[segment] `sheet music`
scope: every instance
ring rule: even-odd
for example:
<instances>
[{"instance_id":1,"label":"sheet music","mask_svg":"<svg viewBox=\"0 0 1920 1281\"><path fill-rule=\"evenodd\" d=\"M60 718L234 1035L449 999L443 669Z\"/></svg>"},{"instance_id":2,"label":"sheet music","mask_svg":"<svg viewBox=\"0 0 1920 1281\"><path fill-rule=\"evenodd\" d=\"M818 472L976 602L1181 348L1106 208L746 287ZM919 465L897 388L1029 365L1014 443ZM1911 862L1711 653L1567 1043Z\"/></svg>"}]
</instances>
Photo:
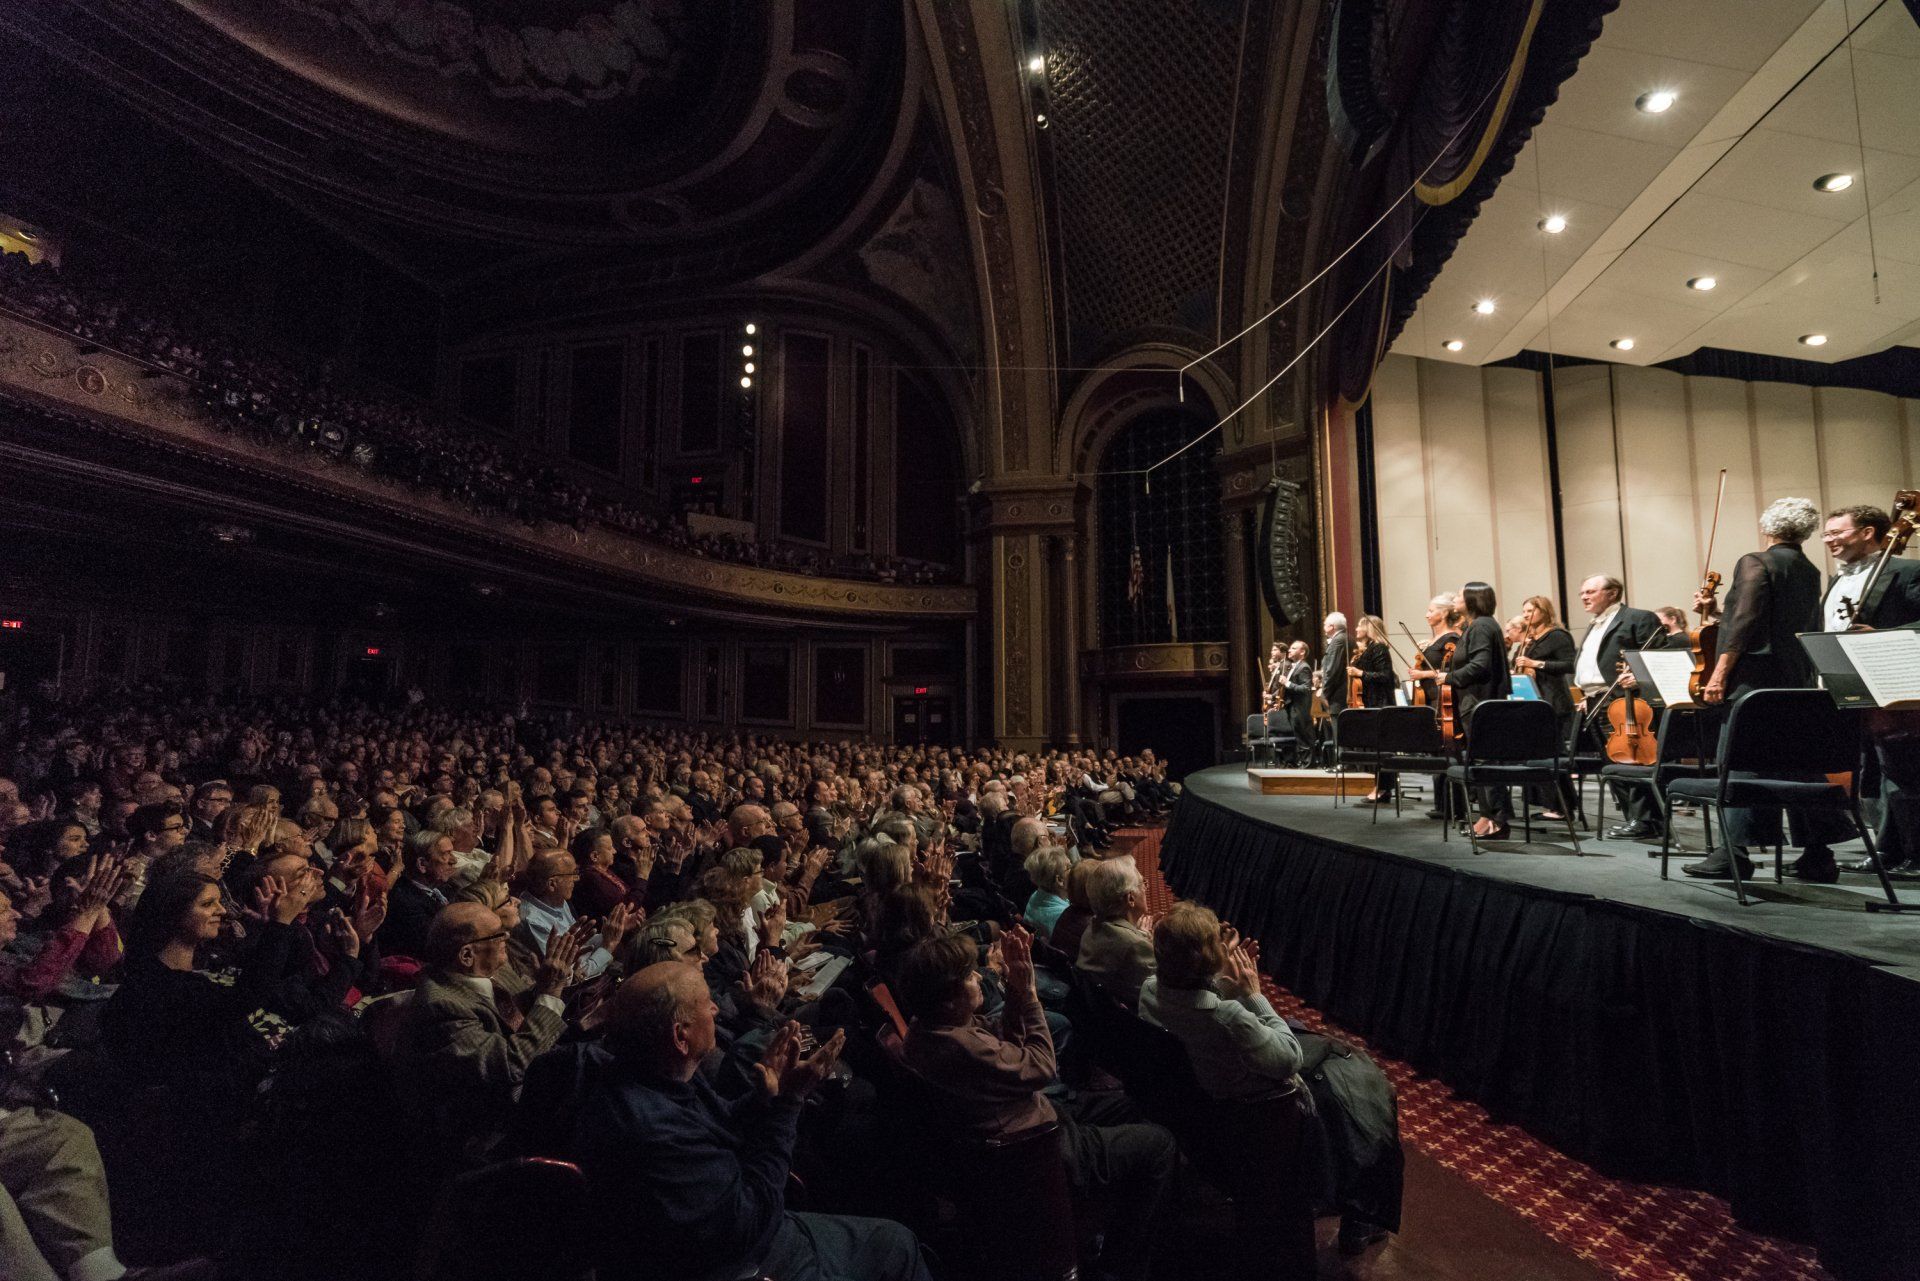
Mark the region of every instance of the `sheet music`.
<instances>
[{"instance_id":1,"label":"sheet music","mask_svg":"<svg viewBox=\"0 0 1920 1281\"><path fill-rule=\"evenodd\" d=\"M1661 702L1668 706L1687 706L1695 703L1689 688L1693 670L1692 652L1685 650L1639 650L1637 655L1654 681L1656 693Z\"/></svg>"},{"instance_id":2,"label":"sheet music","mask_svg":"<svg viewBox=\"0 0 1920 1281\"><path fill-rule=\"evenodd\" d=\"M1857 671L1875 702L1883 708L1903 703L1920 705L1920 631L1900 630L1846 633L1836 635L1836 642Z\"/></svg>"}]
</instances>

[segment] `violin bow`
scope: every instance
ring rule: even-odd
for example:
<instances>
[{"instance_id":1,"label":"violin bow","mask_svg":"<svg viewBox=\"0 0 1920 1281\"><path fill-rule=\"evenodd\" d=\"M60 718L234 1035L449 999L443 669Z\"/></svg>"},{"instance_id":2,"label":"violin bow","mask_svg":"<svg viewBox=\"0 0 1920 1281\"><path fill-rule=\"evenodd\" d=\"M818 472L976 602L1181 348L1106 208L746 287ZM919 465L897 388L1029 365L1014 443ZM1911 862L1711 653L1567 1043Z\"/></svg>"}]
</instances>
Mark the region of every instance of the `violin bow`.
<instances>
[{"instance_id":1,"label":"violin bow","mask_svg":"<svg viewBox=\"0 0 1920 1281\"><path fill-rule=\"evenodd\" d=\"M1720 469L1714 514L1710 528L1709 542L1701 577L1703 584L1711 568L1714 548L1717 540L1717 527L1724 498L1728 469L1724 467Z\"/></svg>"},{"instance_id":2,"label":"violin bow","mask_svg":"<svg viewBox=\"0 0 1920 1281\"><path fill-rule=\"evenodd\" d=\"M1403 620L1399 625L1407 639L1413 652L1420 655L1421 661L1417 664L1409 663L1403 658L1402 662L1409 666L1415 666L1426 667L1424 651L1417 641L1407 624Z\"/></svg>"}]
</instances>

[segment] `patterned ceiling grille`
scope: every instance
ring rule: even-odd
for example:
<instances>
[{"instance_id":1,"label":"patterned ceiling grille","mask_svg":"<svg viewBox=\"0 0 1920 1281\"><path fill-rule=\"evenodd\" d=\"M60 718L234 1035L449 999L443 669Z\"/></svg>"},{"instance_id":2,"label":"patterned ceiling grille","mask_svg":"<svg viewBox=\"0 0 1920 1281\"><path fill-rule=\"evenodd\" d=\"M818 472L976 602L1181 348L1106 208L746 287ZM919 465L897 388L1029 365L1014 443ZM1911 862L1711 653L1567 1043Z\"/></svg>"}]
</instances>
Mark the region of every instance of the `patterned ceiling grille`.
<instances>
[{"instance_id":1,"label":"patterned ceiling grille","mask_svg":"<svg viewBox=\"0 0 1920 1281\"><path fill-rule=\"evenodd\" d=\"M1145 413L1121 429L1102 454L1098 492L1098 591L1101 646L1225 640L1225 572L1219 477L1215 468L1220 446L1218 432L1153 473L1150 488L1139 475L1111 474L1149 467L1197 436L1212 420L1194 413L1171 408ZM1140 562L1137 576L1132 563L1136 547Z\"/></svg>"},{"instance_id":2,"label":"patterned ceiling grille","mask_svg":"<svg viewBox=\"0 0 1920 1281\"><path fill-rule=\"evenodd\" d=\"M1135 330L1176 328L1207 336L1213 332L1222 208L1227 174L1234 76L1243 6L1235 0L1042 0L1038 6L1050 98L1045 105L1055 185L1054 211L1062 236L1073 364L1087 364Z\"/></svg>"}]
</instances>

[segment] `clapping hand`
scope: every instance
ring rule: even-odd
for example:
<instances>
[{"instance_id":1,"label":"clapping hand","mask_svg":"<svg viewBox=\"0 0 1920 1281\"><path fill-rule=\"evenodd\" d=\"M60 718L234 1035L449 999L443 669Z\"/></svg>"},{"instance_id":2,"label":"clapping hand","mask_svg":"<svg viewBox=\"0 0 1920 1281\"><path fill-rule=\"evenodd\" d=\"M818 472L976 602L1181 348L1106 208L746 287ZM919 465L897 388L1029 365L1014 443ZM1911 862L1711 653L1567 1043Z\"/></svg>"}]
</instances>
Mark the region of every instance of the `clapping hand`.
<instances>
[{"instance_id":1,"label":"clapping hand","mask_svg":"<svg viewBox=\"0 0 1920 1281\"><path fill-rule=\"evenodd\" d=\"M777 946L783 937L788 920L786 907L784 901L777 901L760 918L759 926L762 942L769 946Z\"/></svg>"},{"instance_id":2,"label":"clapping hand","mask_svg":"<svg viewBox=\"0 0 1920 1281\"><path fill-rule=\"evenodd\" d=\"M346 956L357 959L361 948L361 936L343 912L337 907L330 910L327 917L326 926L327 933Z\"/></svg>"},{"instance_id":3,"label":"clapping hand","mask_svg":"<svg viewBox=\"0 0 1920 1281\"><path fill-rule=\"evenodd\" d=\"M644 912L639 912L623 901L614 907L599 924L602 944L608 951L616 951L627 934L638 921L644 918Z\"/></svg>"},{"instance_id":4,"label":"clapping hand","mask_svg":"<svg viewBox=\"0 0 1920 1281\"><path fill-rule=\"evenodd\" d=\"M1034 968L1032 956L1033 935L1023 926L1016 924L1002 934L999 943L1006 985L1009 992L1032 992L1034 983Z\"/></svg>"},{"instance_id":5,"label":"clapping hand","mask_svg":"<svg viewBox=\"0 0 1920 1281\"><path fill-rule=\"evenodd\" d=\"M74 911L67 926L82 933L91 933L109 918L109 907L135 873L124 859L96 856L90 859L81 877L64 879Z\"/></svg>"},{"instance_id":6,"label":"clapping hand","mask_svg":"<svg viewBox=\"0 0 1920 1281\"><path fill-rule=\"evenodd\" d=\"M577 925L572 929L563 932L557 930L550 936L545 954L537 970L535 984L538 993L557 996L571 981L586 939L586 933Z\"/></svg>"},{"instance_id":7,"label":"clapping hand","mask_svg":"<svg viewBox=\"0 0 1920 1281\"><path fill-rule=\"evenodd\" d=\"M789 1021L776 1032L755 1068L761 1087L768 1097L789 1097L801 1100L824 1079L838 1061L845 1044L844 1029L836 1030L832 1038L804 1057L800 1053L800 1024Z\"/></svg>"},{"instance_id":8,"label":"clapping hand","mask_svg":"<svg viewBox=\"0 0 1920 1281\"><path fill-rule=\"evenodd\" d=\"M356 892L354 913L351 924L361 940L372 939L385 921L388 909L386 891L376 891L371 880L362 880Z\"/></svg>"},{"instance_id":9,"label":"clapping hand","mask_svg":"<svg viewBox=\"0 0 1920 1281\"><path fill-rule=\"evenodd\" d=\"M776 1008L789 990L789 973L785 962L770 949L763 949L758 954L748 973L741 979L740 986L750 999L769 1008Z\"/></svg>"}]
</instances>

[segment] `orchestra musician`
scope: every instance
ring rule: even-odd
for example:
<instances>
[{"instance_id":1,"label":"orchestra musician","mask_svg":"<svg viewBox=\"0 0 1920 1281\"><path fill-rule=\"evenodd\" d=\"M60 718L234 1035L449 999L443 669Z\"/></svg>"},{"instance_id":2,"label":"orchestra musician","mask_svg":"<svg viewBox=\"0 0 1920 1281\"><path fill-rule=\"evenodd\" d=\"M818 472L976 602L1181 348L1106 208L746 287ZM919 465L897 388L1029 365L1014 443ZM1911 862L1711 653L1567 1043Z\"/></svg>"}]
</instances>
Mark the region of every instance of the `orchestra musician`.
<instances>
[{"instance_id":1,"label":"orchestra musician","mask_svg":"<svg viewBox=\"0 0 1920 1281\"><path fill-rule=\"evenodd\" d=\"M1497 603L1492 586L1482 582L1467 582L1460 597L1466 621L1451 665L1443 674L1425 666L1408 673L1416 680L1442 680L1454 690L1456 720L1464 735L1473 707L1483 700L1509 697L1510 683L1501 626L1495 617ZM1506 839L1512 815L1511 798L1506 788L1483 788L1475 799L1480 815L1474 830L1482 839Z\"/></svg>"},{"instance_id":2,"label":"orchestra musician","mask_svg":"<svg viewBox=\"0 0 1920 1281\"><path fill-rule=\"evenodd\" d=\"M1297 640L1288 645L1281 685L1289 721L1297 741L1300 759L1310 759L1315 746L1316 732L1312 710L1314 669L1309 659L1309 649L1306 642Z\"/></svg>"},{"instance_id":3,"label":"orchestra musician","mask_svg":"<svg viewBox=\"0 0 1920 1281\"><path fill-rule=\"evenodd\" d=\"M1886 547L1892 518L1879 507L1861 504L1828 512L1821 537L1838 568L1828 582L1822 606L1824 630L1840 631L1852 628L1890 629L1920 624L1920 561L1899 557L1889 559L1868 600L1860 601L1860 592ZM1870 736L1859 777L1862 793L1879 790L1878 844L1889 874L1905 878L1920 877L1920 732L1883 730ZM1842 866L1847 871L1872 871L1871 860L1861 859ZM1850 618L1840 604L1851 601L1855 607Z\"/></svg>"},{"instance_id":4,"label":"orchestra musician","mask_svg":"<svg viewBox=\"0 0 1920 1281\"><path fill-rule=\"evenodd\" d=\"M1270 648L1262 700L1262 711L1271 711L1282 707L1285 701L1284 670L1284 646L1277 639Z\"/></svg>"},{"instance_id":5,"label":"orchestra musician","mask_svg":"<svg viewBox=\"0 0 1920 1281\"><path fill-rule=\"evenodd\" d=\"M1321 696L1330 715L1336 715L1348 705L1348 667L1350 662L1351 644L1347 631L1347 619L1343 613L1336 611L1327 615L1323 624L1323 633L1326 638L1326 647L1319 670L1316 674L1316 690Z\"/></svg>"},{"instance_id":6,"label":"orchestra musician","mask_svg":"<svg viewBox=\"0 0 1920 1281\"><path fill-rule=\"evenodd\" d=\"M1578 654L1571 634L1558 623L1556 606L1545 596L1535 595L1526 599L1519 619L1523 634L1513 662L1514 673L1530 676L1541 699L1553 708L1565 742L1575 712L1569 683ZM1574 800L1570 795L1549 791L1545 785L1534 785L1531 798L1546 819L1561 820Z\"/></svg>"},{"instance_id":7,"label":"orchestra musician","mask_svg":"<svg viewBox=\"0 0 1920 1281\"><path fill-rule=\"evenodd\" d=\"M1751 689L1804 688L1814 685L1814 669L1796 634L1821 629L1821 574L1800 548L1821 524L1817 507L1805 498L1782 498L1769 505L1759 519L1762 550L1743 554L1736 564L1724 608L1718 655L1700 696L1707 705L1724 706ZM1742 860L1741 873L1747 875L1751 867L1746 846L1779 844L1779 810L1727 807L1722 814L1722 845L1700 862L1683 866L1685 874L1704 879L1724 879L1732 874L1729 851ZM1853 835L1851 821L1831 810L1788 811L1794 844L1802 847L1802 856L1788 868L1799 880L1825 883L1837 880L1839 870L1830 846ZM1704 621L1717 613L1711 593L1703 590L1694 602Z\"/></svg>"},{"instance_id":8,"label":"orchestra musician","mask_svg":"<svg viewBox=\"0 0 1920 1281\"><path fill-rule=\"evenodd\" d=\"M1364 615L1356 623L1354 629L1355 648L1345 676L1358 679L1363 706L1369 708L1394 706L1397 683L1384 621L1377 616ZM1374 790L1361 800L1361 804L1377 804L1391 801L1393 797L1391 777L1378 777Z\"/></svg>"},{"instance_id":9,"label":"orchestra musician","mask_svg":"<svg viewBox=\"0 0 1920 1281\"><path fill-rule=\"evenodd\" d=\"M1580 709L1598 744L1604 748L1607 726L1604 707L1622 694L1615 682L1623 652L1647 648L1666 632L1655 614L1623 604L1624 584L1612 575L1594 575L1583 582L1579 592L1583 608L1591 620L1575 660L1574 683L1584 691ZM1616 804L1625 821L1605 833L1610 839L1659 840L1664 826L1658 808L1643 791L1611 783Z\"/></svg>"},{"instance_id":10,"label":"orchestra musician","mask_svg":"<svg viewBox=\"0 0 1920 1281\"><path fill-rule=\"evenodd\" d=\"M1687 616L1684 610L1671 605L1657 607L1654 612L1665 630L1664 634L1649 641L1645 648L1657 649L1685 650L1691 648Z\"/></svg>"},{"instance_id":11,"label":"orchestra musician","mask_svg":"<svg viewBox=\"0 0 1920 1281\"><path fill-rule=\"evenodd\" d=\"M1443 592L1429 599L1424 616L1429 629L1429 638L1418 650L1418 668L1437 672L1444 670L1450 662L1450 649L1458 645L1464 614L1458 595ZM1433 775L1430 779L1435 806L1426 813L1429 819L1449 821L1451 793L1444 775ZM1436 678L1417 682L1424 688L1426 706L1436 709L1437 716L1441 707L1440 684Z\"/></svg>"}]
</instances>

